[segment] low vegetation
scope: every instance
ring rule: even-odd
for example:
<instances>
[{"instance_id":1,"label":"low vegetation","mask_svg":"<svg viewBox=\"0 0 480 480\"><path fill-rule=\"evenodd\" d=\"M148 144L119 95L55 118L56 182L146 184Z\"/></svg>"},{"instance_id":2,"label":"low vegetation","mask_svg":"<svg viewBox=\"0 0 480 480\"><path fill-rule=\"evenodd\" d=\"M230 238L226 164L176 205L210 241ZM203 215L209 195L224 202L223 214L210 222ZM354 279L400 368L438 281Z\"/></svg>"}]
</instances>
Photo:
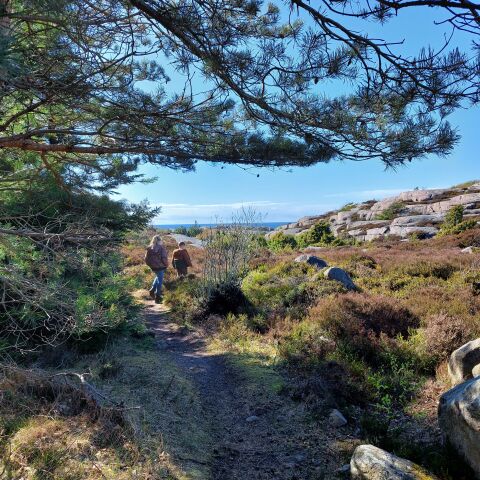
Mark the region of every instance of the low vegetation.
<instances>
[{"instance_id":1,"label":"low vegetation","mask_svg":"<svg viewBox=\"0 0 480 480\"><path fill-rule=\"evenodd\" d=\"M188 227L183 226L177 227L174 231L174 233L179 234L185 235L191 237L196 237L200 235L203 231L203 229L199 226L197 222L196 222L192 225Z\"/></svg>"},{"instance_id":2,"label":"low vegetation","mask_svg":"<svg viewBox=\"0 0 480 480\"><path fill-rule=\"evenodd\" d=\"M395 202L390 205L387 208L377 215L376 214L375 220L392 220L404 209L405 205L403 202Z\"/></svg>"},{"instance_id":3,"label":"low vegetation","mask_svg":"<svg viewBox=\"0 0 480 480\"><path fill-rule=\"evenodd\" d=\"M335 237L332 232L327 221L320 221L307 230L295 236L285 234L281 231L276 232L270 236L267 242L267 246L273 251L278 252L285 250L292 250L298 248L303 248L309 246L337 246L352 245L356 242L350 238L343 238Z\"/></svg>"},{"instance_id":4,"label":"low vegetation","mask_svg":"<svg viewBox=\"0 0 480 480\"><path fill-rule=\"evenodd\" d=\"M439 443L436 415L438 392L450 388L445 376L446 361L453 350L480 334L480 296L476 292L480 281L477 255L462 254L459 250L480 240L480 229L474 229L421 241L402 243L384 240L364 246L328 247L321 251L321 257L330 264L345 268L360 289L358 293L347 292L340 283L324 279L322 271L305 263L297 263L292 260L298 254L294 246L274 248L286 239L281 232L271 237L268 244L274 253L266 251L263 258L252 259L236 294L244 302L242 311L204 312L195 318L200 325L214 325L213 342L216 348L258 359L258 364L283 371L287 379L286 390L296 397L306 399L313 416L319 415L326 395L332 395L337 405L355 417L365 438L425 465L444 479L468 478L468 468L462 474L458 458ZM193 304L193 283L172 285L169 300L180 321L188 319ZM424 449L429 454L419 459L415 449ZM180 294L191 300L176 303ZM210 315L216 314L213 324L208 319Z\"/></svg>"},{"instance_id":5,"label":"low vegetation","mask_svg":"<svg viewBox=\"0 0 480 480\"><path fill-rule=\"evenodd\" d=\"M472 219L464 220L464 207L461 205L457 205L452 207L447 213L444 221L441 227L439 234L441 236L454 234L458 234L462 232L477 227L477 220Z\"/></svg>"}]
</instances>

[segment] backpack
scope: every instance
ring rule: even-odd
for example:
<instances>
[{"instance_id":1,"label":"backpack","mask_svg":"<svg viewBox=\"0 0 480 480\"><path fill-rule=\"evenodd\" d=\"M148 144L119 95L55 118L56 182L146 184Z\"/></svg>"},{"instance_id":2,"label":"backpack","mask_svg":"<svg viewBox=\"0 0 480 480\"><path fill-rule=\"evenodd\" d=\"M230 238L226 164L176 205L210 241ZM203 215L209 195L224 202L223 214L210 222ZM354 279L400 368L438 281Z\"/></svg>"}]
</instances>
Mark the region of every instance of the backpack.
<instances>
[{"instance_id":1,"label":"backpack","mask_svg":"<svg viewBox=\"0 0 480 480\"><path fill-rule=\"evenodd\" d=\"M154 252L152 248L150 247L146 250L145 261L146 265L150 267L152 271L157 272L155 271L163 270L167 268L167 266L163 263L161 255L159 252Z\"/></svg>"}]
</instances>

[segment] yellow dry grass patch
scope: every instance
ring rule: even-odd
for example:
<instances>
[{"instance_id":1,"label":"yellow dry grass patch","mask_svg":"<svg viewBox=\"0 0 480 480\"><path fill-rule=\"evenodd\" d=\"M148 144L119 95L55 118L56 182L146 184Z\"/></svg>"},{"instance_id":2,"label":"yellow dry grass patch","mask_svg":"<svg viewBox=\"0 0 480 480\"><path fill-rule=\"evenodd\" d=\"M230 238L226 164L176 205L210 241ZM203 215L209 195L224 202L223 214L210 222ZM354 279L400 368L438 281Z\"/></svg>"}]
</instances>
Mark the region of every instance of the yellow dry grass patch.
<instances>
[{"instance_id":1,"label":"yellow dry grass patch","mask_svg":"<svg viewBox=\"0 0 480 480\"><path fill-rule=\"evenodd\" d=\"M66 399L46 399L32 380L25 389L29 370L21 371L1 381L2 391L0 395L0 479L5 480L136 480L200 480L208 478L208 466L210 451L209 427L204 420L198 396L190 382L165 354L161 353L151 338L137 339L126 337L118 339L106 349L97 354L83 355L69 370L79 372L90 372L89 380L103 395L124 406L123 422L114 415L110 416L108 408L98 416L87 407L73 415L65 416L58 413ZM105 365L115 365L114 370L105 369Z\"/></svg>"}]
</instances>

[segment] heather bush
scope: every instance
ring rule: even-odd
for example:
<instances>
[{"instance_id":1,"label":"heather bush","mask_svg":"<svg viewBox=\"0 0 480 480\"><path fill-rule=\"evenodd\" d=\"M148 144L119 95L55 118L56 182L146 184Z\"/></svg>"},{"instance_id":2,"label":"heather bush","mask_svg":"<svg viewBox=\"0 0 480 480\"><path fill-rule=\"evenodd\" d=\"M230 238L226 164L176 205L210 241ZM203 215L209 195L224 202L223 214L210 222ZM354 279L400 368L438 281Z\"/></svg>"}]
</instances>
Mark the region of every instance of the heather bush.
<instances>
[{"instance_id":1,"label":"heather bush","mask_svg":"<svg viewBox=\"0 0 480 480\"><path fill-rule=\"evenodd\" d=\"M199 318L203 314L202 301L202 283L200 279L190 277L177 279L170 282L165 282L164 299L164 303L170 307L172 315L180 322L191 322Z\"/></svg>"},{"instance_id":2,"label":"heather bush","mask_svg":"<svg viewBox=\"0 0 480 480\"><path fill-rule=\"evenodd\" d=\"M419 326L419 320L414 314L394 300L387 297L348 293L344 295L322 299L310 310L306 321L316 323L326 336L357 356L368 361L378 359L382 352L399 347L397 337L408 338L410 330Z\"/></svg>"},{"instance_id":3,"label":"heather bush","mask_svg":"<svg viewBox=\"0 0 480 480\"><path fill-rule=\"evenodd\" d=\"M302 321L294 326L281 340L279 344L279 355L285 359L289 365L310 369L319 365L326 359L327 355L335 349L335 342L325 336L326 334L322 327L319 323L308 321Z\"/></svg>"},{"instance_id":4,"label":"heather bush","mask_svg":"<svg viewBox=\"0 0 480 480\"><path fill-rule=\"evenodd\" d=\"M348 258L342 265L345 270L353 277L360 278L374 274L377 268L377 263L373 257L366 255L355 253Z\"/></svg>"},{"instance_id":5,"label":"heather bush","mask_svg":"<svg viewBox=\"0 0 480 480\"><path fill-rule=\"evenodd\" d=\"M467 319L460 317L451 316L444 313L438 313L427 317L424 328L419 332L423 341L420 346L422 355L428 365L433 369L441 362L447 359L453 351L474 338L480 333L480 320L475 324L471 319Z\"/></svg>"},{"instance_id":6,"label":"heather bush","mask_svg":"<svg viewBox=\"0 0 480 480\"><path fill-rule=\"evenodd\" d=\"M398 269L398 271L411 277L435 277L444 280L448 280L459 268L452 264L444 262L436 262L423 261L412 264L403 266Z\"/></svg>"}]
</instances>

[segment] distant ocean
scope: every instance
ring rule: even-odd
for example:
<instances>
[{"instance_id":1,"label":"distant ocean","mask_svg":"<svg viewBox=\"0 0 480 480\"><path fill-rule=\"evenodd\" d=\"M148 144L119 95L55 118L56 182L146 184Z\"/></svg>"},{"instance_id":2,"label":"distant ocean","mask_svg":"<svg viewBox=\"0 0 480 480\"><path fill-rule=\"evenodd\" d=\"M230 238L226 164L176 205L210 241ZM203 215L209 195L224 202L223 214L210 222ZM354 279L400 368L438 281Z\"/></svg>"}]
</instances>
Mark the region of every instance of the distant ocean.
<instances>
[{"instance_id":1,"label":"distant ocean","mask_svg":"<svg viewBox=\"0 0 480 480\"><path fill-rule=\"evenodd\" d=\"M186 223L182 224L161 224L153 225L153 227L161 229L170 230L174 230L180 227L185 227L187 228L195 225L192 223ZM263 222L255 224L255 226L262 228L274 229L280 226L285 225L292 222L284 221L286 222ZM205 224L199 223L198 226L203 227L214 227L218 224Z\"/></svg>"}]
</instances>

